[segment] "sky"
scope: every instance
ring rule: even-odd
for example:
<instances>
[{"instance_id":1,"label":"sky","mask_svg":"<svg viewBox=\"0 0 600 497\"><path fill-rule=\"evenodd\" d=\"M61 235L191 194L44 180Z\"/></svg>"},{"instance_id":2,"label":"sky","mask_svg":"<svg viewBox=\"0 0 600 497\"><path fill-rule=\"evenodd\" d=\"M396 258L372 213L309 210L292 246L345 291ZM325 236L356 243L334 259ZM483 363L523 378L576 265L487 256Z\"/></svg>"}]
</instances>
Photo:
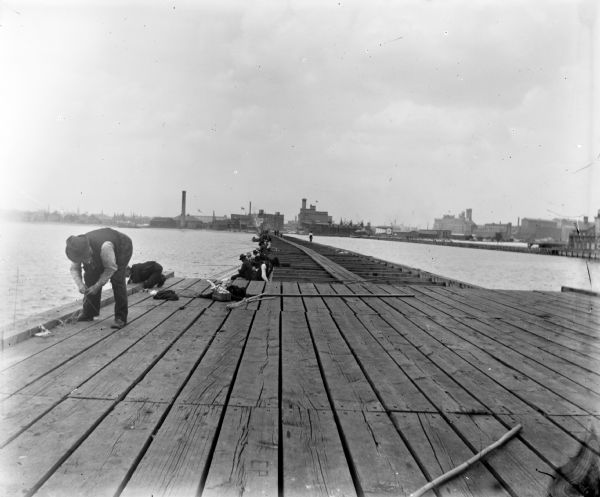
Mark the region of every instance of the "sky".
<instances>
[{"instance_id":1,"label":"sky","mask_svg":"<svg viewBox=\"0 0 600 497\"><path fill-rule=\"evenodd\" d=\"M517 222L519 218L594 217L600 208L600 60L600 8L595 0L417 0L294 1L62 0L0 1L0 170L2 174L0 209L70 211L175 216L181 212L181 191L186 190L188 214L223 215L252 211L281 212L287 221L298 215L302 198L339 220L427 227L438 217L472 208L474 222Z\"/></svg>"}]
</instances>

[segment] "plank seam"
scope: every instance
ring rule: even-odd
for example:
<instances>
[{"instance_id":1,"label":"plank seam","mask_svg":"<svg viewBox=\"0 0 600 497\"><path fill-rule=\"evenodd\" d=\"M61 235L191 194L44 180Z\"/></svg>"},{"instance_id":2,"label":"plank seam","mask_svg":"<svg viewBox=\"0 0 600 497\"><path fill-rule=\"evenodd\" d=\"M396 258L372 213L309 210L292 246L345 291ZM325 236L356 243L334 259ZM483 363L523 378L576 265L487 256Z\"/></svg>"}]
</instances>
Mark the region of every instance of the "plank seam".
<instances>
[{"instance_id":1,"label":"plank seam","mask_svg":"<svg viewBox=\"0 0 600 497\"><path fill-rule=\"evenodd\" d=\"M332 412L337 431L352 480L358 497L364 497L364 491L360 482L359 475L350 451L348 442L344 433L328 382L325 374L324 369L317 345L315 340L313 331L309 320L307 320L307 325L317 362L320 374L330 406L330 411Z\"/></svg>"},{"instance_id":2,"label":"plank seam","mask_svg":"<svg viewBox=\"0 0 600 497\"><path fill-rule=\"evenodd\" d=\"M202 495L210 469L219 438L227 411L229 402L235 383L243 358L254 321L256 318L257 311L253 311L252 318L248 326L245 339L233 374L229 385L227 394L224 403L225 407L221 411L210 448L207 454L206 464L201 473L198 489L196 495L199 497Z\"/></svg>"},{"instance_id":3,"label":"plank seam","mask_svg":"<svg viewBox=\"0 0 600 497\"><path fill-rule=\"evenodd\" d=\"M204 349L175 394L154 428L127 472L118 487L114 495L117 497L121 494L145 455L154 439L173 407L177 402L177 398L185 387L209 349L211 344L215 339L227 318L228 313L221 322L206 345ZM145 372L143 376L128 389L123 398L135 387L152 368L171 348L179 339L188 330L197 322L205 311L204 309L198 316L179 336L165 351Z\"/></svg>"}]
</instances>

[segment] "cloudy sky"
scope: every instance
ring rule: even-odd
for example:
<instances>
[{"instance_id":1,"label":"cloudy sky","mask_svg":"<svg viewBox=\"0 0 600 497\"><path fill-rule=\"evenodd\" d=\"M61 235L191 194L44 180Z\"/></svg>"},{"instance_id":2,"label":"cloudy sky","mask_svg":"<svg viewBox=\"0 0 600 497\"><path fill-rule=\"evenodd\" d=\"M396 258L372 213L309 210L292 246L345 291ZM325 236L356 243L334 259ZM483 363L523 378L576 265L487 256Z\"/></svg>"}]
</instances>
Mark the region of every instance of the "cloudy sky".
<instances>
[{"instance_id":1,"label":"cloudy sky","mask_svg":"<svg viewBox=\"0 0 600 497\"><path fill-rule=\"evenodd\" d=\"M594 216L599 208L600 103L593 80L600 81L599 63L593 64L599 24L595 0L386 0L252 1L106 0L84 1L0 1L0 166L3 178L0 209L34 209L155 215L178 215L182 190L187 190L189 214L241 213L241 207L283 212L288 220L297 214L303 197L335 218L429 226L435 217L472 208L475 222L517 222L518 217Z\"/></svg>"}]
</instances>

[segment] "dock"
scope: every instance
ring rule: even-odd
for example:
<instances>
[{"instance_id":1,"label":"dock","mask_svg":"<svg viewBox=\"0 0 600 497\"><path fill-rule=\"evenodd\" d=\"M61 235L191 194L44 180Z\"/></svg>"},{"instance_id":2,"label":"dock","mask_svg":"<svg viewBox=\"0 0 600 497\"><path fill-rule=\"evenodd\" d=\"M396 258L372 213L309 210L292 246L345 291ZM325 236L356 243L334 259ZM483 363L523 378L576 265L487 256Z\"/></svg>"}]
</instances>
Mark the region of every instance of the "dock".
<instances>
[{"instance_id":1,"label":"dock","mask_svg":"<svg viewBox=\"0 0 600 497\"><path fill-rule=\"evenodd\" d=\"M111 329L113 305L104 306L95 322L57 324L48 336L18 341L1 351L0 496L113 497L328 496L407 496L477 454L518 424L522 427L516 436L459 475L425 494L433 496L545 496L557 470L586 445L599 458L598 445L589 441L600 420L600 297L584 293L490 290L377 259L317 244L274 238L273 249L281 263L270 282L234 280L250 296L261 296L249 302L220 302L207 298L209 282L175 275L164 283L180 300L158 300L142 290L129 296L129 324L121 330Z\"/></svg>"}]
</instances>

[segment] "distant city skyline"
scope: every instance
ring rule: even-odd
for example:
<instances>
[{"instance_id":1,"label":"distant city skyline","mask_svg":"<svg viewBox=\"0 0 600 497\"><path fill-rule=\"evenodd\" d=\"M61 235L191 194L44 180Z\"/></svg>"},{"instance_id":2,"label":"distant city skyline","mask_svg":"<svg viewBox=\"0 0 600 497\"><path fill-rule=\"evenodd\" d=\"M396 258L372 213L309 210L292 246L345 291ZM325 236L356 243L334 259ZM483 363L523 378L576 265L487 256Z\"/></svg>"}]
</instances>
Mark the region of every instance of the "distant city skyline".
<instances>
[{"instance_id":1,"label":"distant city skyline","mask_svg":"<svg viewBox=\"0 0 600 497\"><path fill-rule=\"evenodd\" d=\"M62 211L142 212L150 216L177 215L180 191L187 190L189 213L227 213L251 201L268 212L280 211L288 217L297 213L301 197L327 210L336 222L341 217L381 224L412 223L425 226L444 213L457 214L469 207L476 222L514 221L525 215L537 218L595 216L600 195L600 116L599 11L596 0L467 0L390 2L381 0L259 2L178 0L175 4L152 0L87 2L7 0L2 3L0 48L2 111L0 115L0 170L3 180L0 208L28 210L51 208Z\"/></svg>"},{"instance_id":2,"label":"distant city skyline","mask_svg":"<svg viewBox=\"0 0 600 497\"><path fill-rule=\"evenodd\" d=\"M332 216L324 205L321 209L328 213L333 224L337 224L342 220L346 223L351 221L356 224L363 222L365 224L369 223L373 226L402 226L420 228L433 228L436 220L447 216L459 218L465 215L471 217L476 225L480 226L497 223L506 224L511 223L516 228L523 219L558 220L583 221L586 217L591 223L600 213L600 208L593 214L574 217L567 216L563 217L550 215L544 217L532 216L526 214L519 216L514 220L508 219L477 219L474 212L468 213L470 209L466 208L459 212L453 213L447 212L441 213L422 225L410 220L401 222L376 223L364 217L351 217L342 213L339 217ZM108 219L123 216L127 218L135 217L149 219L155 217L178 218L181 214L181 202L178 212L159 216L152 215L142 212L106 212L102 209L97 212L86 211L81 209L73 211L62 211L48 206L44 209L23 210L17 209L0 209L0 214L5 214L9 212L32 213L38 212L59 213L63 215L103 216ZM258 215L259 210L272 214L279 212L284 215L285 223L293 221L299 217L301 205L296 212L289 215L276 209L272 211L267 211L257 205L256 209L252 208L252 215ZM233 209L226 212L219 212L214 210L214 215L219 218L249 214L250 209L240 208L238 212ZM189 208L186 208L186 215L191 217L202 218L212 217L213 211L209 209L206 213L201 212L189 212Z\"/></svg>"}]
</instances>

